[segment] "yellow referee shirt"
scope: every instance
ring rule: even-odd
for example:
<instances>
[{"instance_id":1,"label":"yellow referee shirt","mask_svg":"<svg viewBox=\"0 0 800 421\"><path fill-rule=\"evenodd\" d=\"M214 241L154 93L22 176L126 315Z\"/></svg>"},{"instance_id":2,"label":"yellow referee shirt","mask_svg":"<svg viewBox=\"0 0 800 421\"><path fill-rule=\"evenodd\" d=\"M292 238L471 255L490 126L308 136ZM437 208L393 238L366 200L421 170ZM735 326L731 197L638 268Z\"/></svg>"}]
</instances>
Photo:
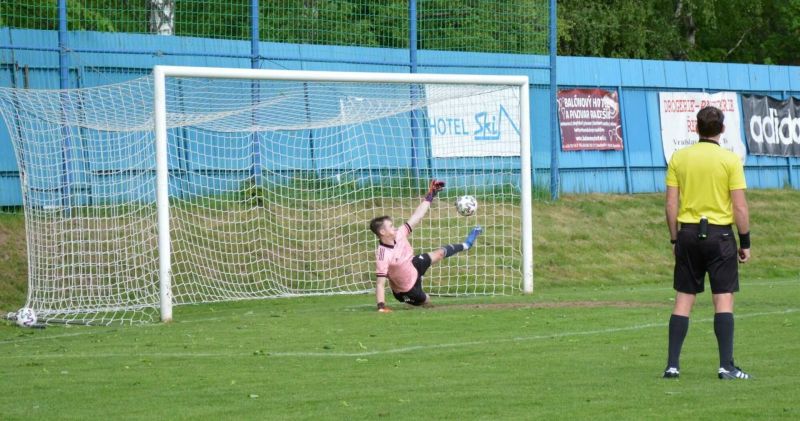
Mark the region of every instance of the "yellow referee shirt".
<instances>
[{"instance_id":1,"label":"yellow referee shirt","mask_svg":"<svg viewBox=\"0 0 800 421\"><path fill-rule=\"evenodd\" d=\"M699 223L701 216L706 216L710 224L727 225L734 223L730 190L746 189L746 184L743 167L739 157L734 153L723 148L713 141L701 140L698 144L674 152L667 168L666 185L679 188L680 202L678 221L684 223Z\"/></svg>"}]
</instances>

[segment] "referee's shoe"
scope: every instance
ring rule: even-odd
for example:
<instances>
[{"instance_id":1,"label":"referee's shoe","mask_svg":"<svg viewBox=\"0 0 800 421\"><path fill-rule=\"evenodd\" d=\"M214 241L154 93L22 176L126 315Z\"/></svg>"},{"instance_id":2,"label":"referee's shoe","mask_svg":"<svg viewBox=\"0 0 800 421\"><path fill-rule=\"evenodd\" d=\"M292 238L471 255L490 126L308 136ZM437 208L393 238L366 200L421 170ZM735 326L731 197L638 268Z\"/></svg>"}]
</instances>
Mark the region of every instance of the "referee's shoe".
<instances>
[{"instance_id":1,"label":"referee's shoe","mask_svg":"<svg viewBox=\"0 0 800 421\"><path fill-rule=\"evenodd\" d=\"M663 378L671 379L674 378L679 378L679 370L675 367L667 367L664 372L663 374Z\"/></svg>"},{"instance_id":2,"label":"referee's shoe","mask_svg":"<svg viewBox=\"0 0 800 421\"><path fill-rule=\"evenodd\" d=\"M718 371L718 375L719 379L726 380L737 380L735 379L747 380L752 378L750 375L744 372L738 367L733 366L730 370L720 367Z\"/></svg>"}]
</instances>

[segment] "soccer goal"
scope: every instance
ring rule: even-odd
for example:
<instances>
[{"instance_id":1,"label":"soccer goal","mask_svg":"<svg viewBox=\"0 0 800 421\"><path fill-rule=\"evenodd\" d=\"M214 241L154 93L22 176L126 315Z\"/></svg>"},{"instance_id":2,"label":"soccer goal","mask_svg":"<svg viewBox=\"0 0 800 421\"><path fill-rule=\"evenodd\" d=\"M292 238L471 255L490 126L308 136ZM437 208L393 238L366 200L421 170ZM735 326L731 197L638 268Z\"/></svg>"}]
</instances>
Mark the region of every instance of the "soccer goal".
<instances>
[{"instance_id":1,"label":"soccer goal","mask_svg":"<svg viewBox=\"0 0 800 421\"><path fill-rule=\"evenodd\" d=\"M485 228L476 247L431 269L425 277L425 288L433 295L491 295L533 291L529 86L527 77L291 71L155 66L152 75L109 86L59 91L0 89L0 105L19 163L28 240L29 284L27 303L41 320L98 324L172 319L172 305L291 296L365 293L373 290L375 238L366 225L374 216L389 215L399 222L409 217L423 196L430 178L443 179L448 185L410 239L416 252L430 251L444 243L460 242L474 224ZM454 205L457 197L470 194L478 199L478 212L470 217L459 216Z\"/></svg>"}]
</instances>

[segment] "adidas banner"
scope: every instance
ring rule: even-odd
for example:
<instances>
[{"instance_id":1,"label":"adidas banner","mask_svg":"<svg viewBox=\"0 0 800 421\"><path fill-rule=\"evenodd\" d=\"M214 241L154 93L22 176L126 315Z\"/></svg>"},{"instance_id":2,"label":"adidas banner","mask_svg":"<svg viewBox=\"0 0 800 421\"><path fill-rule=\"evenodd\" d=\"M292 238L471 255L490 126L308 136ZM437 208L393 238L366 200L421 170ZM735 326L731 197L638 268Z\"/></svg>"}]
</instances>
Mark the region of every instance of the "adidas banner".
<instances>
[{"instance_id":1,"label":"adidas banner","mask_svg":"<svg viewBox=\"0 0 800 421\"><path fill-rule=\"evenodd\" d=\"M750 153L758 155L787 156L800 157L800 99L792 98L780 100L768 96L758 95L742 95L742 104L745 128L745 136Z\"/></svg>"}]
</instances>

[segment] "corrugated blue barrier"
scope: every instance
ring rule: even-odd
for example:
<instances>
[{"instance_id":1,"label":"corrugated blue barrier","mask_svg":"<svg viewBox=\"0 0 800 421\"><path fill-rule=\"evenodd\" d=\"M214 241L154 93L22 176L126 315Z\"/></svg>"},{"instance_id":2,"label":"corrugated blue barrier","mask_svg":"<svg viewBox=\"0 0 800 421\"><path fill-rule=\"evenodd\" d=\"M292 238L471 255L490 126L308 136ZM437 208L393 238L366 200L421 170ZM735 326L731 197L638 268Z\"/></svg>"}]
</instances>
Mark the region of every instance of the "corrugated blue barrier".
<instances>
[{"instance_id":1,"label":"corrugated blue barrier","mask_svg":"<svg viewBox=\"0 0 800 421\"><path fill-rule=\"evenodd\" d=\"M634 193L663 191L665 164L661 145L658 91L730 91L767 94L777 97L800 94L800 67L571 57L560 57L558 63L558 82L561 87L598 87L619 91L623 110L624 151L595 151L559 152L561 191L568 193ZM157 64L233 67L251 67L250 42L132 34L74 32L70 34L71 57L70 82L73 87L84 87L119 82L146 74ZM417 72L426 73L525 74L531 79L532 145L535 184L544 188L549 185L550 148L549 83L547 70L540 68L549 59L545 56L454 52L419 51ZM408 50L392 49L264 43L259 44L262 68L346 71L408 72ZM2 29L0 33L0 86L40 88L57 88L59 81L58 55L51 47L58 44L56 31ZM746 175L750 188L767 188L800 187L800 158L750 156L746 160ZM0 120L0 206L19 206L21 201L17 164L5 124Z\"/></svg>"}]
</instances>

